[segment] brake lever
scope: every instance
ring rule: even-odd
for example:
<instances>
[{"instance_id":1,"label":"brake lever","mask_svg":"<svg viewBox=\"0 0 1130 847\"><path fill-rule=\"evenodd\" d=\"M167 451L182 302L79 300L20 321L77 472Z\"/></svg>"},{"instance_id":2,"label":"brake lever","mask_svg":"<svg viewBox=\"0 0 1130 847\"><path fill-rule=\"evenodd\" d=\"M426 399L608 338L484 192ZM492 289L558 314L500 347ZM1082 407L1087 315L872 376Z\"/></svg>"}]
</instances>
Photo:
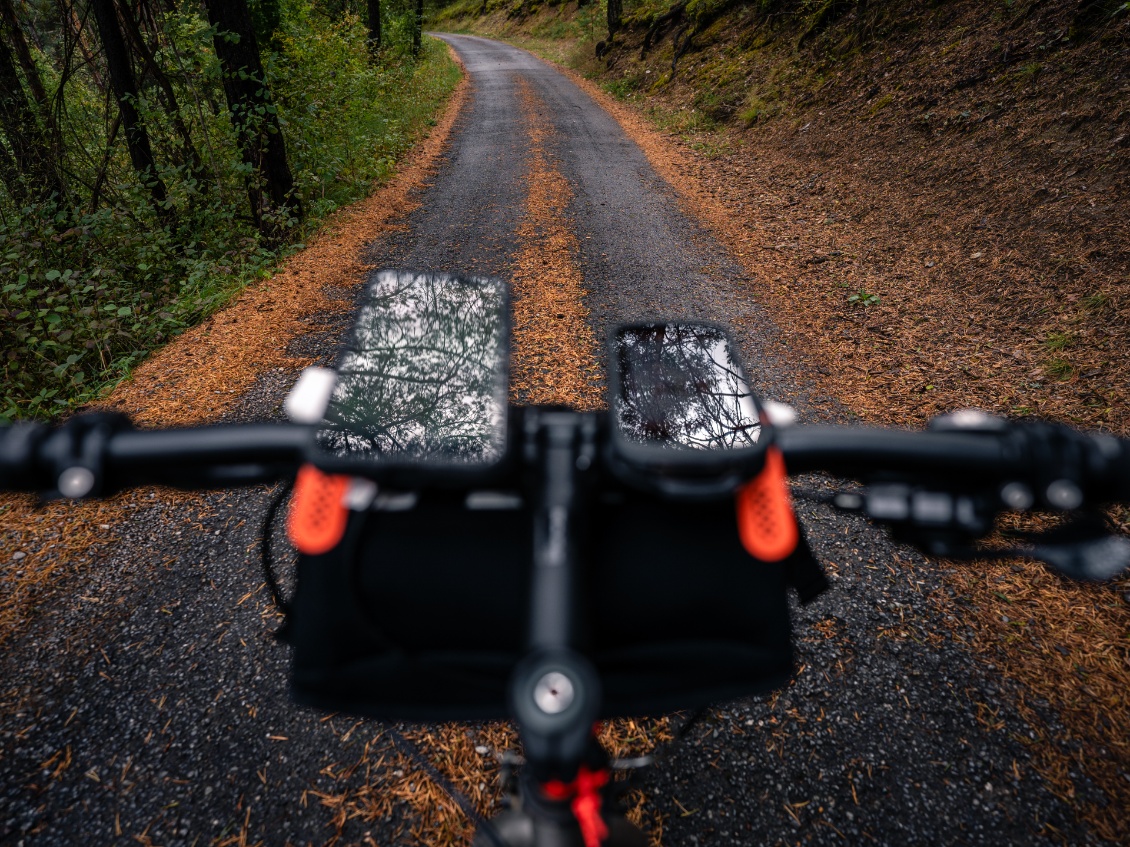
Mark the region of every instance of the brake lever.
<instances>
[{"instance_id":1,"label":"brake lever","mask_svg":"<svg viewBox=\"0 0 1130 847\"><path fill-rule=\"evenodd\" d=\"M1057 571L1073 579L1081 581L1104 582L1114 579L1130 568L1130 540L1122 536L1107 535L1107 536L1065 545L1041 545L1032 549L1031 556L1044 562Z\"/></svg>"},{"instance_id":2,"label":"brake lever","mask_svg":"<svg viewBox=\"0 0 1130 847\"><path fill-rule=\"evenodd\" d=\"M927 553L959 561L996 561L1019 557L1038 560L1064 576L1078 581L1099 582L1109 581L1130 569L1130 538L1112 533L1099 513L1085 512L1072 518L1065 524L1047 531L1014 535L1024 546L990 549L979 548L973 543L991 532L996 514L1000 512L987 497L915 489L903 484L874 485L863 493L841 492L832 497L833 506L841 510L861 513L871 519L890 526L895 537L912 544Z\"/></svg>"},{"instance_id":3,"label":"brake lever","mask_svg":"<svg viewBox=\"0 0 1130 847\"><path fill-rule=\"evenodd\" d=\"M1028 543L1022 548L1015 548L1011 553L1039 560L1063 575L1079 581L1102 582L1116 578L1130 567L1130 538L1111 532L1101 514L1084 513L1073 518L1063 525L1044 532L1026 534L1021 537Z\"/></svg>"},{"instance_id":4,"label":"brake lever","mask_svg":"<svg viewBox=\"0 0 1130 847\"><path fill-rule=\"evenodd\" d=\"M912 540L917 536L941 543L951 538L956 542L976 540L991 532L995 518L1001 509L992 497L986 494L957 493L914 486L902 483L871 484L862 492L840 492L832 498L833 505L843 511L859 512L871 519L891 526L896 533ZM940 555L948 555L939 549L935 550L938 544L929 544L929 550Z\"/></svg>"}]
</instances>

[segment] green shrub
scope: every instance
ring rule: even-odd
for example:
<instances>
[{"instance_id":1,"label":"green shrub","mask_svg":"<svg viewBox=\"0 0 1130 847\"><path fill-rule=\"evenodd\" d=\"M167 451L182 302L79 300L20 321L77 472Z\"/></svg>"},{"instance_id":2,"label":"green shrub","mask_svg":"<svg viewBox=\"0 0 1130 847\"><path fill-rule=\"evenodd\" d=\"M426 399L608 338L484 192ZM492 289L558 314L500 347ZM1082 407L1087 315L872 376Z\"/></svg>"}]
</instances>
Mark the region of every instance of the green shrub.
<instances>
[{"instance_id":1,"label":"green shrub","mask_svg":"<svg viewBox=\"0 0 1130 847\"><path fill-rule=\"evenodd\" d=\"M308 215L304 225L291 230L288 242L268 247L252 224L244 182L246 171L226 111L209 29L195 13L171 13L162 23L167 38L157 58L170 71L194 145L204 160L203 174L186 165L169 115L153 100L138 103L158 156L160 174L168 189L172 223L158 223L147 190L138 183L121 140L108 145L103 99L89 79L77 75L66 82L62 119L74 138L67 160L84 192L65 203L21 209L0 192L0 366L3 370L0 421L58 415L99 395L151 351L226 303L241 287L294 248L328 211L365 195L374 181L384 178L457 83L460 74L441 43L428 40L418 59L411 58L411 21L407 13L390 16L385 26L386 46L377 62L370 62L365 29L355 16L333 22L304 5L289 10L264 52L265 80L273 93L295 181ZM89 187L107 147L106 169L96 196ZM58 86L46 63L45 83Z\"/></svg>"}]
</instances>

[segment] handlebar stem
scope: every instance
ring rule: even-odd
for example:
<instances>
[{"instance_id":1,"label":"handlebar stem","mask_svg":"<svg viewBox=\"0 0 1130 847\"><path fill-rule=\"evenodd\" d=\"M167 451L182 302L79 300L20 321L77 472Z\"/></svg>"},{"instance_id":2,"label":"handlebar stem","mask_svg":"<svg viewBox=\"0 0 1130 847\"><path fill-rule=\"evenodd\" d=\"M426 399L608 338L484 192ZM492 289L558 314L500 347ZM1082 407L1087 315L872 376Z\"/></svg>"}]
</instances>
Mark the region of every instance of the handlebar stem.
<instances>
[{"instance_id":1,"label":"handlebar stem","mask_svg":"<svg viewBox=\"0 0 1130 847\"><path fill-rule=\"evenodd\" d=\"M528 642L529 651L514 671L510 685L511 704L524 741L529 772L536 780L572 779L592 746L592 727L600 708L600 681L590 662L578 651L579 579L579 478L590 466L595 450L595 427L589 417L574 412L528 411L526 421L527 457L533 461L539 497L535 506Z\"/></svg>"},{"instance_id":2,"label":"handlebar stem","mask_svg":"<svg viewBox=\"0 0 1130 847\"><path fill-rule=\"evenodd\" d=\"M576 551L578 420L576 414L549 413L539 416L540 499L537 505L534 520L534 547L529 637L528 642L531 650L555 650L571 648L575 635Z\"/></svg>"}]
</instances>

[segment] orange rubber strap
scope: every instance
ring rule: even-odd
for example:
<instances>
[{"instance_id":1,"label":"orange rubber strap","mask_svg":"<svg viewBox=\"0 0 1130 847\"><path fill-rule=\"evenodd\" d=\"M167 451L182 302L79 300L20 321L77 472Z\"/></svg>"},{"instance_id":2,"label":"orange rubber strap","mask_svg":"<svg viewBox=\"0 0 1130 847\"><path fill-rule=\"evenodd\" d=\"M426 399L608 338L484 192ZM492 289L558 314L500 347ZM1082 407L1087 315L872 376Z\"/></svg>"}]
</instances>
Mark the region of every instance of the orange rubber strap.
<instances>
[{"instance_id":1,"label":"orange rubber strap","mask_svg":"<svg viewBox=\"0 0 1130 847\"><path fill-rule=\"evenodd\" d=\"M761 561L774 562L784 559L795 550L799 542L799 531L796 518L792 508L783 456L779 449L771 446L767 450L765 466L760 474L740 489L736 497L738 528L742 544L750 555Z\"/></svg>"},{"instance_id":2,"label":"orange rubber strap","mask_svg":"<svg viewBox=\"0 0 1130 847\"><path fill-rule=\"evenodd\" d=\"M308 464L301 467L297 475L287 524L289 539L300 552L309 555L320 555L334 549L343 537L348 519L349 511L342 501L351 482L350 476L326 474Z\"/></svg>"}]
</instances>

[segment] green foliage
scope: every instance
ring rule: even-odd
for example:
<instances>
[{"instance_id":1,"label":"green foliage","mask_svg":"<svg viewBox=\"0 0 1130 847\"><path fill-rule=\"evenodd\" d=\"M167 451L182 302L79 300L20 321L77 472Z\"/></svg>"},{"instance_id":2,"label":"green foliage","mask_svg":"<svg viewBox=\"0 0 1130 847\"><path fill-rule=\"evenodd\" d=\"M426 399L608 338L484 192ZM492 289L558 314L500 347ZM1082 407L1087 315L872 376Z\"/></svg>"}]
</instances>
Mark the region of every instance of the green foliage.
<instances>
[{"instance_id":1,"label":"green foliage","mask_svg":"<svg viewBox=\"0 0 1130 847\"><path fill-rule=\"evenodd\" d=\"M688 18L697 24L712 19L734 4L736 0L688 0L685 12Z\"/></svg>"},{"instance_id":2,"label":"green foliage","mask_svg":"<svg viewBox=\"0 0 1130 847\"><path fill-rule=\"evenodd\" d=\"M1050 378L1060 381L1065 381L1071 379L1075 372L1074 367L1065 359L1058 357L1053 357L1045 364L1045 370Z\"/></svg>"},{"instance_id":3,"label":"green foliage","mask_svg":"<svg viewBox=\"0 0 1130 847\"><path fill-rule=\"evenodd\" d=\"M274 35L282 23L282 11L279 0L249 0L249 8L251 12L256 37L260 45L267 45L273 42Z\"/></svg>"},{"instance_id":4,"label":"green foliage","mask_svg":"<svg viewBox=\"0 0 1130 847\"><path fill-rule=\"evenodd\" d=\"M1030 62L1021 66L1011 73L1004 76L1004 78L1013 80L1017 85L1018 88L1035 82L1043 71L1043 65L1038 62Z\"/></svg>"},{"instance_id":5,"label":"green foliage","mask_svg":"<svg viewBox=\"0 0 1130 847\"><path fill-rule=\"evenodd\" d=\"M1097 313L1105 311L1110 304L1110 298L1104 291L1098 290L1084 297L1081 302L1082 308L1088 312Z\"/></svg>"},{"instance_id":6,"label":"green foliage","mask_svg":"<svg viewBox=\"0 0 1130 847\"><path fill-rule=\"evenodd\" d=\"M405 91L434 80L432 76L415 79L417 67L407 55L411 39L411 30L402 27L389 33L389 41L402 49L388 48L382 65L373 65L368 59L366 30L357 17L350 16L337 23L314 23L283 28L279 37L281 51L266 71L277 100L300 193L317 215L361 195L372 182L389 176L397 154L407 147L414 128L423 117L414 107L420 101L401 96ZM451 90L451 74L438 74L440 86ZM424 100L429 111L434 108L434 95ZM443 58L432 53L433 64Z\"/></svg>"},{"instance_id":7,"label":"green foliage","mask_svg":"<svg viewBox=\"0 0 1130 847\"><path fill-rule=\"evenodd\" d=\"M739 119L747 126L751 126L756 123L767 120L781 113L784 109L783 90L771 74L769 77L749 87L742 107L738 112Z\"/></svg>"},{"instance_id":8,"label":"green foliage","mask_svg":"<svg viewBox=\"0 0 1130 847\"><path fill-rule=\"evenodd\" d=\"M293 220L282 243L266 245L250 217L245 181L251 167L242 161L228 114L208 26L194 10L168 14L161 23L163 38L155 59L172 81L181 113L204 168L195 170L158 89L146 89L138 105L155 148L174 218L165 226L155 218L146 188L138 184L120 135L111 142L105 97L87 68L64 79L48 56L41 56L45 84L59 95L60 122L67 130L66 167L75 174L73 195L63 202L19 209L0 188L0 366L3 370L0 422L27 417L51 417L95 398L156 347L213 312L299 242L324 214L365 194L375 180L383 179L456 84L460 74L440 43L428 41L417 60L410 56L411 20L391 11L386 22L387 46L376 63L369 61L365 28L355 14L333 19L300 0L281 0L272 46L262 44L264 65L301 201L311 214L302 228Z\"/></svg>"},{"instance_id":9,"label":"green foliage","mask_svg":"<svg viewBox=\"0 0 1130 847\"><path fill-rule=\"evenodd\" d=\"M456 0L445 5L431 17L431 24L443 27L443 31L451 31L449 25L460 22L464 19L475 17L484 12L484 0Z\"/></svg>"},{"instance_id":10,"label":"green foliage","mask_svg":"<svg viewBox=\"0 0 1130 847\"><path fill-rule=\"evenodd\" d=\"M719 129L718 123L708 114L696 108L686 108L679 110L669 110L658 107L653 107L648 110L649 117L663 130L683 135L692 136L701 133L713 132Z\"/></svg>"},{"instance_id":11,"label":"green foliage","mask_svg":"<svg viewBox=\"0 0 1130 847\"><path fill-rule=\"evenodd\" d=\"M1062 351L1071 347L1075 344L1076 338L1074 334L1069 332L1050 332L1044 342L1046 349L1052 352L1057 352Z\"/></svg>"},{"instance_id":12,"label":"green foliage","mask_svg":"<svg viewBox=\"0 0 1130 847\"><path fill-rule=\"evenodd\" d=\"M148 351L219 307L239 280L249 278L273 259L273 254L259 247L251 231L213 243L174 244L169 232L142 226L126 209L110 208L84 215L65 230L50 209L30 210L18 220L0 225L0 312L5 390L0 407L0 420L9 421L18 417L45 417L95 397L106 379L123 374ZM223 232L223 209L216 209L217 230Z\"/></svg>"},{"instance_id":13,"label":"green foliage","mask_svg":"<svg viewBox=\"0 0 1130 847\"><path fill-rule=\"evenodd\" d=\"M874 116L891 104L894 100L894 96L889 93L881 96L874 100L868 107L867 111L870 116Z\"/></svg>"},{"instance_id":14,"label":"green foliage","mask_svg":"<svg viewBox=\"0 0 1130 847\"><path fill-rule=\"evenodd\" d=\"M1050 378L1061 381L1069 380L1075 373L1075 368L1062 354L1076 345L1077 337L1073 332L1054 331L1048 333L1043 342L1044 348L1052 355L1044 362L1044 370Z\"/></svg>"},{"instance_id":15,"label":"green foliage","mask_svg":"<svg viewBox=\"0 0 1130 847\"><path fill-rule=\"evenodd\" d=\"M618 78L609 82L604 85L606 91L616 97L621 99L625 99L639 91L643 85L644 81L644 73L635 73Z\"/></svg>"},{"instance_id":16,"label":"green foliage","mask_svg":"<svg viewBox=\"0 0 1130 847\"><path fill-rule=\"evenodd\" d=\"M867 292L862 286L858 291L852 294L847 297L847 302L853 305L865 306L877 305L880 301L879 295Z\"/></svg>"},{"instance_id":17,"label":"green foliage","mask_svg":"<svg viewBox=\"0 0 1130 847\"><path fill-rule=\"evenodd\" d=\"M779 112L780 108L779 102L769 102L752 92L747 97L746 104L738 113L739 119L748 127L760 121L770 118Z\"/></svg>"},{"instance_id":18,"label":"green foliage","mask_svg":"<svg viewBox=\"0 0 1130 847\"><path fill-rule=\"evenodd\" d=\"M802 0L801 7L801 15L807 19L807 27L802 36L802 41L823 32L856 5L856 0Z\"/></svg>"}]
</instances>

